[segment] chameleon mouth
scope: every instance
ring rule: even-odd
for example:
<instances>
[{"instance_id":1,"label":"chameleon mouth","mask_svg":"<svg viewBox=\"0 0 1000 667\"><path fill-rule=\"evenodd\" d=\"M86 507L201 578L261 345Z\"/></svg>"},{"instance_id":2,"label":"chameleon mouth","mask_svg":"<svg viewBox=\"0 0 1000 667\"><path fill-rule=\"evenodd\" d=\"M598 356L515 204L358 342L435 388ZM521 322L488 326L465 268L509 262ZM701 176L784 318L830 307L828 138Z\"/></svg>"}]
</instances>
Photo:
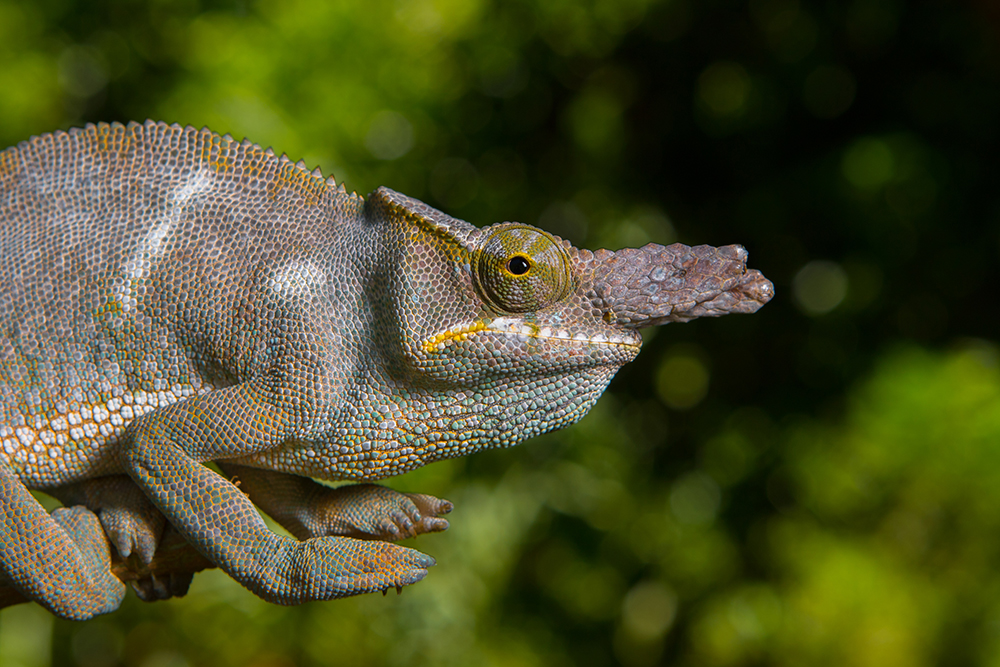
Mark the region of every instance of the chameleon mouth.
<instances>
[{"instance_id":1,"label":"chameleon mouth","mask_svg":"<svg viewBox=\"0 0 1000 667\"><path fill-rule=\"evenodd\" d=\"M582 332L573 332L567 329L545 325L541 326L510 318L498 318L488 321L479 320L461 324L449 330L439 333L423 342L422 347L425 352L430 353L452 342L459 342L481 333L497 334L517 339L522 342L526 342L530 339L568 342L638 350L641 345L641 336L631 331L606 333L586 334Z\"/></svg>"}]
</instances>

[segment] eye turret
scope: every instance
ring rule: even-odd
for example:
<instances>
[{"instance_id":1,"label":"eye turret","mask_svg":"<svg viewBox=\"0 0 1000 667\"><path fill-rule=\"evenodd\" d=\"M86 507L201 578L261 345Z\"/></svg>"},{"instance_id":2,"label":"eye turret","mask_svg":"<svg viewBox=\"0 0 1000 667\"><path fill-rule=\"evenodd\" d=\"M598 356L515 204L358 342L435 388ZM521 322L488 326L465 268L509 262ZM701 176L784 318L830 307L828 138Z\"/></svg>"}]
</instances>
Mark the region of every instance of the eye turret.
<instances>
[{"instance_id":1,"label":"eye turret","mask_svg":"<svg viewBox=\"0 0 1000 667\"><path fill-rule=\"evenodd\" d=\"M486 237L475 253L473 261L475 283L482 298L497 309L512 313L520 313L539 310L565 297L571 288L570 259L564 248L545 232L526 225L513 223L500 226Z\"/></svg>"}]
</instances>

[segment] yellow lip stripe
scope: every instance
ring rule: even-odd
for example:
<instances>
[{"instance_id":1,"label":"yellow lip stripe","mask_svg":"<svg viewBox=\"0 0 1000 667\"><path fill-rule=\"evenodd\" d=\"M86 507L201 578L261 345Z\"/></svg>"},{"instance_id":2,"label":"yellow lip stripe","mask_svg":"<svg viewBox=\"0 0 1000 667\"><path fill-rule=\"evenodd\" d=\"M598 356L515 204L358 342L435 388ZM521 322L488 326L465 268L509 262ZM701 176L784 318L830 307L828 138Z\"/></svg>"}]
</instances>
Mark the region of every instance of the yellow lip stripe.
<instances>
[{"instance_id":1,"label":"yellow lip stripe","mask_svg":"<svg viewBox=\"0 0 1000 667\"><path fill-rule=\"evenodd\" d=\"M424 341L422 347L424 352L430 353L447 341L461 341L478 332L486 331L494 333L549 340L559 340L604 345L638 348L640 344L617 333L609 335L599 334L593 337L587 337L582 334L572 334L568 331L502 318L488 322L477 320L440 333Z\"/></svg>"}]
</instances>

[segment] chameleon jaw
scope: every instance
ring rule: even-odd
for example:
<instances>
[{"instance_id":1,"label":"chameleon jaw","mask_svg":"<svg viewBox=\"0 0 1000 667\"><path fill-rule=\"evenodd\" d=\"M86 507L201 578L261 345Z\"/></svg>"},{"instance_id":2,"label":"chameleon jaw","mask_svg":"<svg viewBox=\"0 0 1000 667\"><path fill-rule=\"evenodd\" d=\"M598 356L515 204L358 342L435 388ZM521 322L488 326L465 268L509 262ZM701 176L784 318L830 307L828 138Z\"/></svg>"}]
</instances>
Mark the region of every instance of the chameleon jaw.
<instances>
[{"instance_id":1,"label":"chameleon jaw","mask_svg":"<svg viewBox=\"0 0 1000 667\"><path fill-rule=\"evenodd\" d=\"M641 337L630 331L587 335L581 332L573 333L567 329L545 325L541 326L513 318L502 317L491 320L477 320L461 324L446 331L437 334L422 342L422 349L426 354L439 350L449 342L459 342L481 333L491 333L516 338L522 342L532 339L550 341L559 341L613 347L621 347L637 351L641 345Z\"/></svg>"}]
</instances>

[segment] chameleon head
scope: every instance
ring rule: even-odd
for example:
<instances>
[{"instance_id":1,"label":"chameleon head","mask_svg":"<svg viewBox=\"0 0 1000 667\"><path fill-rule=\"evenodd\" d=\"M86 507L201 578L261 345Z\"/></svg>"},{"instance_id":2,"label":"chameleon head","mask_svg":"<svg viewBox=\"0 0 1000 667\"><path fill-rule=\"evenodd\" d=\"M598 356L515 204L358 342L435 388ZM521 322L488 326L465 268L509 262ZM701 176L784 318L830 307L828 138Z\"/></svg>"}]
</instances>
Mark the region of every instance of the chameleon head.
<instances>
[{"instance_id":1,"label":"chameleon head","mask_svg":"<svg viewBox=\"0 0 1000 667\"><path fill-rule=\"evenodd\" d=\"M400 327L402 351L415 376L424 378L429 385L472 388L488 402L496 391L520 397L521 406L530 403L544 431L577 419L596 401L617 369L637 356L642 342L638 328L734 312L753 313L773 296L773 285L758 272L746 269L747 252L740 246L651 245L614 252L580 250L547 232L525 224L505 222L479 229L395 192L382 189L373 196L390 209L384 212L402 243L393 302Z\"/></svg>"}]
</instances>

